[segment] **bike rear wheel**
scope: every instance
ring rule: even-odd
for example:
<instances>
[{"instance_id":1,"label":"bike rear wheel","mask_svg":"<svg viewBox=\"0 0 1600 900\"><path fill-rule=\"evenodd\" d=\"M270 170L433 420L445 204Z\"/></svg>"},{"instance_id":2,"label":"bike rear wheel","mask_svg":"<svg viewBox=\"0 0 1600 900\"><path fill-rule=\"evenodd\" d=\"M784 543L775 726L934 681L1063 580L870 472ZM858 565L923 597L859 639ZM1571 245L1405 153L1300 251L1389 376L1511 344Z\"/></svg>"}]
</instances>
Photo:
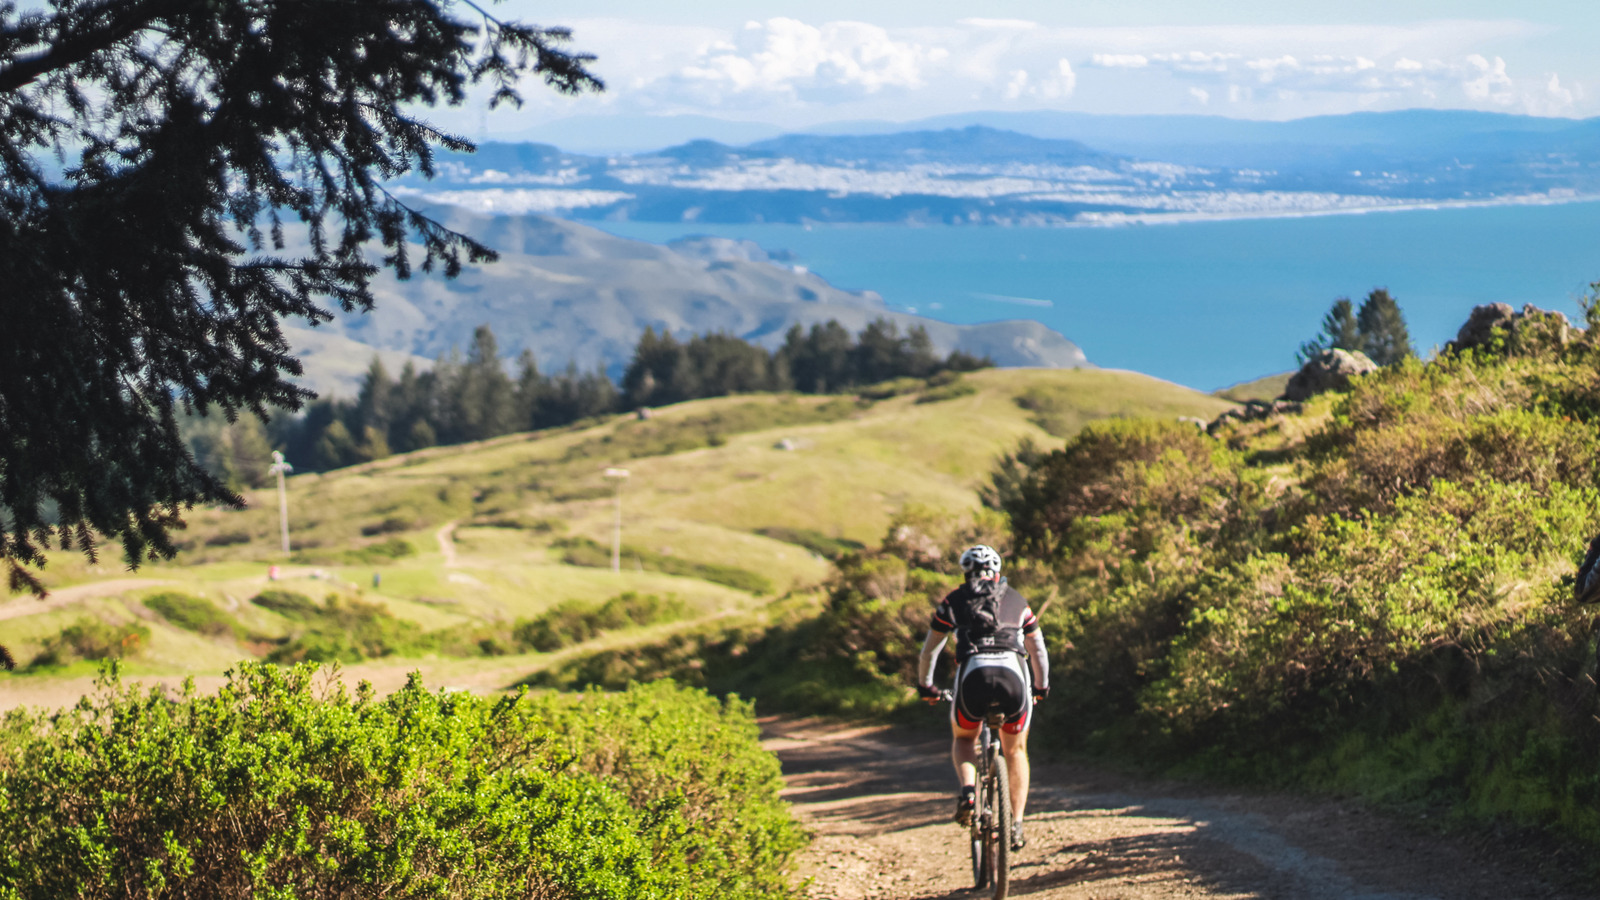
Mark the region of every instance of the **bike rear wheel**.
<instances>
[{"instance_id":1,"label":"bike rear wheel","mask_svg":"<svg viewBox=\"0 0 1600 900\"><path fill-rule=\"evenodd\" d=\"M1013 819L1008 766L1004 757L996 752L992 765L993 781L995 798L991 807L995 818L994 827L990 829L992 866L991 870L995 900L1005 900L1009 889L1009 859Z\"/></svg>"}]
</instances>

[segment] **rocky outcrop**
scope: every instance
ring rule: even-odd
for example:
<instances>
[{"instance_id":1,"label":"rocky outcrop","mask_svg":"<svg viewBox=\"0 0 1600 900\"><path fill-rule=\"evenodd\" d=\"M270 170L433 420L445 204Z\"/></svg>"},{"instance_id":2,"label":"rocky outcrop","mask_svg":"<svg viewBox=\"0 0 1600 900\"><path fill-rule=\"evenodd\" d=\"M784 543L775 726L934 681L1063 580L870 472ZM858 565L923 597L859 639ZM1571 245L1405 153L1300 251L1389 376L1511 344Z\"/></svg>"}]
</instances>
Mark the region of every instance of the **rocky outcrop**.
<instances>
[{"instance_id":1,"label":"rocky outcrop","mask_svg":"<svg viewBox=\"0 0 1600 900\"><path fill-rule=\"evenodd\" d=\"M1348 388L1350 379L1376 370L1378 366L1362 352L1339 349L1330 349L1321 352L1306 361L1301 368L1289 381L1282 398L1287 401L1302 402L1318 394L1332 390L1343 390Z\"/></svg>"},{"instance_id":2,"label":"rocky outcrop","mask_svg":"<svg viewBox=\"0 0 1600 900\"><path fill-rule=\"evenodd\" d=\"M1511 353L1528 352L1544 348L1563 347L1579 333L1563 314L1527 304L1519 313L1506 303L1493 303L1476 306L1460 329L1455 340L1446 345L1447 352L1486 347L1500 347ZM1503 342L1497 344L1497 333Z\"/></svg>"},{"instance_id":3,"label":"rocky outcrop","mask_svg":"<svg viewBox=\"0 0 1600 900\"><path fill-rule=\"evenodd\" d=\"M1247 400L1241 406L1225 411L1209 423L1204 426L1207 433L1214 436L1225 426L1231 423L1241 423L1259 421L1278 415L1298 414L1303 411L1303 403L1279 399L1271 401Z\"/></svg>"}]
</instances>

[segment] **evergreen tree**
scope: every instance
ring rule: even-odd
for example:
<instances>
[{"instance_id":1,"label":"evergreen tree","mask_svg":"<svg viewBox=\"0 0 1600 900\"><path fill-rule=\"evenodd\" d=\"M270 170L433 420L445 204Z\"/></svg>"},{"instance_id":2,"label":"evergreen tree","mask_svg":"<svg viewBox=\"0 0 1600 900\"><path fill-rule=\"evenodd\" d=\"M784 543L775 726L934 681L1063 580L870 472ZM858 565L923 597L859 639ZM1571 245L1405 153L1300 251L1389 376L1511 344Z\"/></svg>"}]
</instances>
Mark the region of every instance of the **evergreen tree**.
<instances>
[{"instance_id":1,"label":"evergreen tree","mask_svg":"<svg viewBox=\"0 0 1600 900\"><path fill-rule=\"evenodd\" d=\"M509 433L516 428L514 388L499 359L497 342L489 326L481 325L476 328L466 362L458 369L454 395L456 430L455 441L474 441Z\"/></svg>"},{"instance_id":2,"label":"evergreen tree","mask_svg":"<svg viewBox=\"0 0 1600 900\"><path fill-rule=\"evenodd\" d=\"M539 370L533 351L524 348L518 359L518 375L514 390L514 402L515 414L519 429L534 430L545 427L539 416L541 402L547 387L546 380Z\"/></svg>"},{"instance_id":3,"label":"evergreen tree","mask_svg":"<svg viewBox=\"0 0 1600 900\"><path fill-rule=\"evenodd\" d=\"M393 397L396 386L389 376L380 358L375 354L359 389L355 410L355 422L357 429L376 428L386 434L393 414Z\"/></svg>"},{"instance_id":4,"label":"evergreen tree","mask_svg":"<svg viewBox=\"0 0 1600 900\"><path fill-rule=\"evenodd\" d=\"M861 332L852 357L852 383L871 384L891 379L906 373L905 349L896 324L884 318L877 318Z\"/></svg>"},{"instance_id":5,"label":"evergreen tree","mask_svg":"<svg viewBox=\"0 0 1600 900\"><path fill-rule=\"evenodd\" d=\"M433 398L434 373L419 373L414 362L407 360L391 394L392 415L389 428L388 441L391 447L407 452L433 446L437 444L437 433L429 422L435 405Z\"/></svg>"},{"instance_id":6,"label":"evergreen tree","mask_svg":"<svg viewBox=\"0 0 1600 900\"><path fill-rule=\"evenodd\" d=\"M787 334L785 344L779 352L784 357L781 364L788 369L795 389L808 393L829 393L856 383L853 372L852 356L856 343L847 330L834 319L825 323L814 324L808 333L803 332L800 325L793 326Z\"/></svg>"},{"instance_id":7,"label":"evergreen tree","mask_svg":"<svg viewBox=\"0 0 1600 900\"><path fill-rule=\"evenodd\" d=\"M1365 352L1365 337L1361 332L1350 298L1337 298L1323 320L1321 333L1313 340L1303 343L1296 357L1302 363L1329 349L1342 349L1350 351Z\"/></svg>"},{"instance_id":8,"label":"evergreen tree","mask_svg":"<svg viewBox=\"0 0 1600 900\"><path fill-rule=\"evenodd\" d=\"M914 377L925 378L935 374L943 367L939 358L935 352L932 341L924 326L914 325L908 331L902 345L902 351L904 374Z\"/></svg>"},{"instance_id":9,"label":"evergreen tree","mask_svg":"<svg viewBox=\"0 0 1600 900\"><path fill-rule=\"evenodd\" d=\"M1357 313L1357 322L1362 338L1364 352L1376 363L1383 366L1391 365L1414 355L1404 317L1395 299L1383 288L1376 288L1370 292Z\"/></svg>"},{"instance_id":10,"label":"evergreen tree","mask_svg":"<svg viewBox=\"0 0 1600 900\"><path fill-rule=\"evenodd\" d=\"M492 260L490 249L433 221L381 187L380 181L413 171L433 174L433 148L471 149L423 119L425 106L462 103L473 83L488 81L495 103L520 101L515 85L530 74L569 94L601 85L583 68L589 58L561 52L567 31L453 17L456 4L433 0L310 3L299 0L42 0L0 4L0 367L0 547L12 588L43 589L24 565L40 565L48 542L86 550L95 532L121 542L128 565L177 552L169 537L185 504L241 500L193 460L178 430L178 412L296 410L310 395L288 379L301 371L279 327L285 317L328 320L327 302L352 311L373 305L370 281L381 265L406 278L416 265L454 276L462 263Z\"/></svg>"},{"instance_id":11,"label":"evergreen tree","mask_svg":"<svg viewBox=\"0 0 1600 900\"><path fill-rule=\"evenodd\" d=\"M315 468L320 471L326 471L354 464L361 461L356 443L344 422L336 418L332 420L316 439L313 449L312 462Z\"/></svg>"}]
</instances>

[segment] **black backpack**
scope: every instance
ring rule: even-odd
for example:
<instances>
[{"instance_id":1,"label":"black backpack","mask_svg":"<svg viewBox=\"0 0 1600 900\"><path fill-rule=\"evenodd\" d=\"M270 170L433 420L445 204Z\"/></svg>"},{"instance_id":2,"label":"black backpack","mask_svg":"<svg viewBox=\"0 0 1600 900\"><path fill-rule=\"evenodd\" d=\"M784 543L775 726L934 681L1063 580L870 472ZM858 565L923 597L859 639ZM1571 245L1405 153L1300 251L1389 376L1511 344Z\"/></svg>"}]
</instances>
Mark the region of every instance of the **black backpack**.
<instances>
[{"instance_id":1,"label":"black backpack","mask_svg":"<svg viewBox=\"0 0 1600 900\"><path fill-rule=\"evenodd\" d=\"M1006 651L1024 653L1020 629L1016 624L1004 624L1001 620L1003 601L1010 592L1006 579L1000 578L987 590L976 590L970 583L957 596L963 600L962 608L952 610L960 631L962 659L976 652Z\"/></svg>"}]
</instances>

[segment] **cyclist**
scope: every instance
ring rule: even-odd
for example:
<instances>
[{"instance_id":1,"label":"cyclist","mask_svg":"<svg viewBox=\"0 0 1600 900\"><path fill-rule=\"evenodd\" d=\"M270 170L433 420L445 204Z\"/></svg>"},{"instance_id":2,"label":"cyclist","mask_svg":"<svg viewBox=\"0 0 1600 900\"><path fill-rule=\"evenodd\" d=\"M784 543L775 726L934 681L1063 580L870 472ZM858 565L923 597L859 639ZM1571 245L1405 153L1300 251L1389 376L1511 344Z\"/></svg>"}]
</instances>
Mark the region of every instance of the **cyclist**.
<instances>
[{"instance_id":1,"label":"cyclist","mask_svg":"<svg viewBox=\"0 0 1600 900\"><path fill-rule=\"evenodd\" d=\"M981 722L991 713L1003 713L1004 719L999 738L1010 772L1010 788L1014 815L1012 848L1020 850L1026 844L1021 823L1030 781L1026 745L1033 704L1049 694L1048 659L1038 621L1026 600L1000 576L1001 557L993 548L981 544L967 549L959 559L966 576L965 583L947 595L935 610L919 659L918 692L924 700L935 704L942 696L932 683L935 662L951 631L956 633L957 670L951 707L952 757L960 784L955 820L968 825L975 805L977 737Z\"/></svg>"}]
</instances>

